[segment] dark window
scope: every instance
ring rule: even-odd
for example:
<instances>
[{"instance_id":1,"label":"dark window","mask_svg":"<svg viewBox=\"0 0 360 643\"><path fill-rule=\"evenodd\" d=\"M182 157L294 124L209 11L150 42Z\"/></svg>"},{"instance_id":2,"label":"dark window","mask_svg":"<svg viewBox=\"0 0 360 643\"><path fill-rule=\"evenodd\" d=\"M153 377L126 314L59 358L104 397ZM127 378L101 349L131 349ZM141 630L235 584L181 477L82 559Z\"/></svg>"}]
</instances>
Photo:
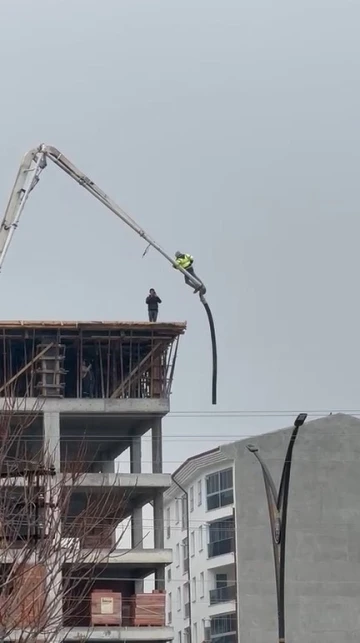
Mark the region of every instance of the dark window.
<instances>
[{"instance_id":1,"label":"dark window","mask_svg":"<svg viewBox=\"0 0 360 643\"><path fill-rule=\"evenodd\" d=\"M181 516L182 528L183 530L187 528L187 498L185 494L181 499Z\"/></svg>"},{"instance_id":2,"label":"dark window","mask_svg":"<svg viewBox=\"0 0 360 643\"><path fill-rule=\"evenodd\" d=\"M210 558L216 556L235 551L234 550L234 523L232 519L227 519L225 520L217 521L209 525L209 534L208 555Z\"/></svg>"},{"instance_id":3,"label":"dark window","mask_svg":"<svg viewBox=\"0 0 360 643\"><path fill-rule=\"evenodd\" d=\"M233 471L231 467L230 469L223 470L207 476L206 480L207 510L210 510L228 505L233 503Z\"/></svg>"},{"instance_id":4,"label":"dark window","mask_svg":"<svg viewBox=\"0 0 360 643\"><path fill-rule=\"evenodd\" d=\"M211 627L211 638L218 635L236 632L236 614L226 614L221 616L212 618L210 623Z\"/></svg>"},{"instance_id":5,"label":"dark window","mask_svg":"<svg viewBox=\"0 0 360 643\"><path fill-rule=\"evenodd\" d=\"M183 558L183 573L187 572L189 568L189 552L188 539L186 538L182 540Z\"/></svg>"}]
</instances>

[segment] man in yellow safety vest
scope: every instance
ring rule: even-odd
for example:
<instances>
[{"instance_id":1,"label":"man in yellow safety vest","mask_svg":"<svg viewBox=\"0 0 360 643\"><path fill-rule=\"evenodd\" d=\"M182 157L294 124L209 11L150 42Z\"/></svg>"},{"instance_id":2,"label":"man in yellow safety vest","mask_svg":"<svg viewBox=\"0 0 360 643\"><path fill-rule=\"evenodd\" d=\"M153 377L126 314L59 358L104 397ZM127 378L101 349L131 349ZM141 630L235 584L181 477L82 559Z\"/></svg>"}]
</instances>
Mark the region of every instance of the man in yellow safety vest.
<instances>
[{"instance_id":1,"label":"man in yellow safety vest","mask_svg":"<svg viewBox=\"0 0 360 643\"><path fill-rule=\"evenodd\" d=\"M202 283L198 276L195 273L193 267L194 258L189 254L185 254L178 251L175 254L175 263L179 266L183 268L186 272L198 281ZM190 286L194 286L193 285L187 276L185 276L185 283ZM199 288L195 288L194 292L198 292Z\"/></svg>"}]
</instances>

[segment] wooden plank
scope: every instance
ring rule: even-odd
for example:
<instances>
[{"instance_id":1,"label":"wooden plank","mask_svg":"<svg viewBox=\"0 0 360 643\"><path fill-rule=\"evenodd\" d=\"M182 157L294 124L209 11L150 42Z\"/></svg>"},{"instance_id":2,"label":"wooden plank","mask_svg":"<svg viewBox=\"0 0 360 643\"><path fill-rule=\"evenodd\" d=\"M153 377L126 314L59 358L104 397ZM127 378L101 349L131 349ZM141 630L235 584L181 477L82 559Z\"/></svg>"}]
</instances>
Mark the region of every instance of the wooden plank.
<instances>
[{"instance_id":1,"label":"wooden plank","mask_svg":"<svg viewBox=\"0 0 360 643\"><path fill-rule=\"evenodd\" d=\"M111 397L112 398L116 397L121 391L129 382L133 377L149 360L159 349L163 350L163 343L158 343L134 368L121 384L118 386L112 394Z\"/></svg>"}]
</instances>

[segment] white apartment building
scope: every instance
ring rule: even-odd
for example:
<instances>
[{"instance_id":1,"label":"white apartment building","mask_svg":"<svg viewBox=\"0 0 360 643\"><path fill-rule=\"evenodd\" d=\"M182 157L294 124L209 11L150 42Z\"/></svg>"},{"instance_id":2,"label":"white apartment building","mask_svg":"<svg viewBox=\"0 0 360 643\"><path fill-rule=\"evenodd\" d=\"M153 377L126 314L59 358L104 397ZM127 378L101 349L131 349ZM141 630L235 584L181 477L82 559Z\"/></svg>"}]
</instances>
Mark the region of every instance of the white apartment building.
<instances>
[{"instance_id":1,"label":"white apartment building","mask_svg":"<svg viewBox=\"0 0 360 643\"><path fill-rule=\"evenodd\" d=\"M233 462L219 447L188 459L174 472L172 486L164 493L165 547L173 549L173 563L166 569L167 611L167 622L174 630L174 643L202 643L207 640L213 643L236 643L236 593Z\"/></svg>"}]
</instances>

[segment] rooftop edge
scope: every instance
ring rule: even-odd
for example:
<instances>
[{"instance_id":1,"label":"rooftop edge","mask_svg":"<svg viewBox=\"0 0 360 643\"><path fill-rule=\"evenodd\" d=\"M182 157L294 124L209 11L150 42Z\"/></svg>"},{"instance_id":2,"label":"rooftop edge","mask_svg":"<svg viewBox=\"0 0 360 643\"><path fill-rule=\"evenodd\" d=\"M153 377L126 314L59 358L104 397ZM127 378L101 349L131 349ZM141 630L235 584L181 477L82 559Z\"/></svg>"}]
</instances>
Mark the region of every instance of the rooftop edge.
<instances>
[{"instance_id":1,"label":"rooftop edge","mask_svg":"<svg viewBox=\"0 0 360 643\"><path fill-rule=\"evenodd\" d=\"M28 329L64 328L76 330L77 329L110 329L117 330L134 328L148 330L152 329L167 330L172 330L182 332L186 330L187 322L168 322L124 321L79 321L29 320L0 320L0 328L30 328Z\"/></svg>"}]
</instances>

